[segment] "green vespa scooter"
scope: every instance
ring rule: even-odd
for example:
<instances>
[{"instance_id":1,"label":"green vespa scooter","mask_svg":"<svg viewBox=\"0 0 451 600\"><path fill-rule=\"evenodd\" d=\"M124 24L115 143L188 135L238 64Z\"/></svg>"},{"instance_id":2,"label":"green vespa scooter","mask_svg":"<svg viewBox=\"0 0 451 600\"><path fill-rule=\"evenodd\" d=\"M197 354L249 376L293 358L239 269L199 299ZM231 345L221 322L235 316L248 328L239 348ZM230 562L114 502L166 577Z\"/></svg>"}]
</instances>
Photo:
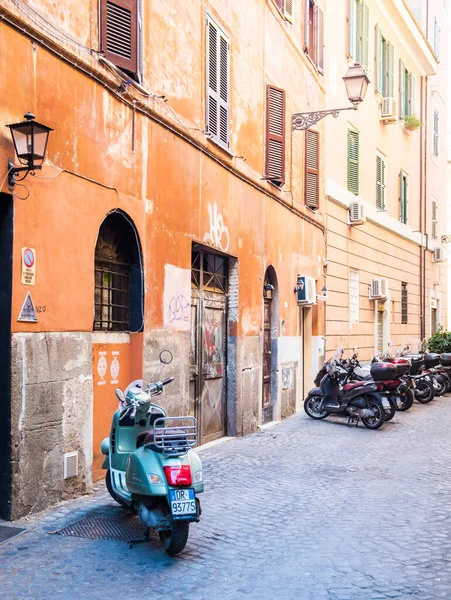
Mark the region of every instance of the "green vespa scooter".
<instances>
[{"instance_id":1,"label":"green vespa scooter","mask_svg":"<svg viewBox=\"0 0 451 600\"><path fill-rule=\"evenodd\" d=\"M176 555L184 549L188 539L190 522L198 522L201 512L200 502L197 495L204 491L201 460L191 448L197 444L197 422L193 416L168 417L162 407L152 402L153 398L161 394L165 385L173 381L173 377L165 380L150 383L144 392L142 380L133 381L124 392L118 387L115 392L120 404L113 416L110 436L101 442L101 451L105 456L102 468L107 469L106 486L113 499L123 506L137 511L146 530L145 539L130 541L129 546L148 540L150 529L157 529L161 544L169 555ZM160 362L152 376L152 380L161 364L169 364L172 360L172 354L166 350L160 354Z\"/></svg>"}]
</instances>

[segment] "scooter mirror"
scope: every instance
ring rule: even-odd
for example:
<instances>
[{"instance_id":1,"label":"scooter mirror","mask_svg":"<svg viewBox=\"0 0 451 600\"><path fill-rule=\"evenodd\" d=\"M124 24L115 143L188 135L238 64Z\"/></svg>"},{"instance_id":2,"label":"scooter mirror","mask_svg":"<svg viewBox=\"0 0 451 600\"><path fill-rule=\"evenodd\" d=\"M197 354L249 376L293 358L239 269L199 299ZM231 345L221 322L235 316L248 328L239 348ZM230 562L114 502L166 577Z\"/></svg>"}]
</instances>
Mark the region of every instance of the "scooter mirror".
<instances>
[{"instance_id":1,"label":"scooter mirror","mask_svg":"<svg viewBox=\"0 0 451 600\"><path fill-rule=\"evenodd\" d=\"M124 392L119 388L116 388L115 391L115 395L116 395L120 402L125 403L126 399L125 398Z\"/></svg>"},{"instance_id":2,"label":"scooter mirror","mask_svg":"<svg viewBox=\"0 0 451 600\"><path fill-rule=\"evenodd\" d=\"M172 353L168 350L164 350L160 353L159 358L161 363L165 364L169 364L172 362L173 358L173 357Z\"/></svg>"}]
</instances>

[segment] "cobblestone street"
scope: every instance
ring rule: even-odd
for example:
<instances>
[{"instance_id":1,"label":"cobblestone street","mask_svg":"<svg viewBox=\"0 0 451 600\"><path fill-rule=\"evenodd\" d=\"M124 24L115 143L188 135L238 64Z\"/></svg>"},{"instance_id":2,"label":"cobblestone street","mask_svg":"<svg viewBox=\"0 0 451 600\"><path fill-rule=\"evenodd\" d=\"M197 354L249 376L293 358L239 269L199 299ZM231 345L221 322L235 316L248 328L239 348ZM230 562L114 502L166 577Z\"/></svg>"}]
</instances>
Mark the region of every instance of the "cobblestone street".
<instances>
[{"instance_id":1,"label":"cobblestone street","mask_svg":"<svg viewBox=\"0 0 451 600\"><path fill-rule=\"evenodd\" d=\"M187 549L179 558L170 558L161 550L157 539L129 550L126 543L48 535L91 512L107 515L123 511L108 496L102 485L95 496L72 501L14 524L26 527L26 531L0 546L0 597L10 600L102 599L139 600L146 598L216 599L231 598L322 600L368 600L412 597L419 600L451 597L451 504L450 453L451 397L444 397L424 406L416 403L409 412L399 414L380 431L347 427L344 421L328 419L319 423L309 419L303 412L272 428L259 433L202 450L206 491L201 499L204 512L200 523L191 525Z\"/></svg>"}]
</instances>

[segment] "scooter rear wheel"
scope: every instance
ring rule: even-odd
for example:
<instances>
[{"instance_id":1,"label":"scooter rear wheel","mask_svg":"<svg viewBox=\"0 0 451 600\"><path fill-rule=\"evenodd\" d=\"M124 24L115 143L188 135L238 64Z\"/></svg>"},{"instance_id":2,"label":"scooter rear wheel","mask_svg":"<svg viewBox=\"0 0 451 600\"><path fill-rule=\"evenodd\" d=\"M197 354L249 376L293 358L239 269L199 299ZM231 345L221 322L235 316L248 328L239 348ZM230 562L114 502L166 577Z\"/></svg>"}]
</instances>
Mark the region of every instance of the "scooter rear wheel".
<instances>
[{"instance_id":1,"label":"scooter rear wheel","mask_svg":"<svg viewBox=\"0 0 451 600\"><path fill-rule=\"evenodd\" d=\"M435 393L434 386L426 379L416 381L416 385L414 395L415 393L415 399L419 402L423 404L429 403L435 397Z\"/></svg>"},{"instance_id":2,"label":"scooter rear wheel","mask_svg":"<svg viewBox=\"0 0 451 600\"><path fill-rule=\"evenodd\" d=\"M372 429L378 429L384 424L385 420L385 412L382 403L377 399L370 398L368 401L368 406L373 412L373 416L369 417L362 417L361 419L365 427Z\"/></svg>"},{"instance_id":3,"label":"scooter rear wheel","mask_svg":"<svg viewBox=\"0 0 451 600\"><path fill-rule=\"evenodd\" d=\"M405 411L411 408L414 402L415 397L412 389L407 389L398 396L396 397L399 399L398 410L403 411Z\"/></svg>"},{"instance_id":4,"label":"scooter rear wheel","mask_svg":"<svg viewBox=\"0 0 451 600\"><path fill-rule=\"evenodd\" d=\"M189 531L189 523L185 522L173 522L171 529L160 530L159 535L160 541L162 546L169 555L172 556L179 554L185 547L188 539Z\"/></svg>"}]
</instances>

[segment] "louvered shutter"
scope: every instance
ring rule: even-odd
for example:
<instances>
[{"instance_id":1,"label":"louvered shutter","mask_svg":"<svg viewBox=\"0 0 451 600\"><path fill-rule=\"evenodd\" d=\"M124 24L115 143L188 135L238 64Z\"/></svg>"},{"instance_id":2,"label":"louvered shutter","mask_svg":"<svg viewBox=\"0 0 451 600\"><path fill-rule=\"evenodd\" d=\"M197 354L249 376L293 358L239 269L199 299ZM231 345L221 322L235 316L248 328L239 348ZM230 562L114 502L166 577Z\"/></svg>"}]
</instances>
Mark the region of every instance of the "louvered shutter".
<instances>
[{"instance_id":1,"label":"louvered shutter","mask_svg":"<svg viewBox=\"0 0 451 600\"><path fill-rule=\"evenodd\" d=\"M375 32L375 38L376 46L375 50L376 76L376 91L382 94L383 86L383 74L382 67L383 69L382 60L382 37L381 30L378 25L376 25Z\"/></svg>"},{"instance_id":2,"label":"louvered shutter","mask_svg":"<svg viewBox=\"0 0 451 600\"><path fill-rule=\"evenodd\" d=\"M415 92L416 82L415 77L411 72L410 77L410 99L411 115L415 114Z\"/></svg>"},{"instance_id":3,"label":"louvered shutter","mask_svg":"<svg viewBox=\"0 0 451 600\"><path fill-rule=\"evenodd\" d=\"M399 176L400 182L400 221L405 224L407 223L407 176L401 171Z\"/></svg>"},{"instance_id":4,"label":"louvered shutter","mask_svg":"<svg viewBox=\"0 0 451 600\"><path fill-rule=\"evenodd\" d=\"M384 211L385 209L385 162L383 158L377 155L376 160L376 206L377 210Z\"/></svg>"},{"instance_id":5,"label":"louvered shutter","mask_svg":"<svg viewBox=\"0 0 451 600\"><path fill-rule=\"evenodd\" d=\"M406 100L405 92L406 90L406 76L404 63L400 59L399 64L400 73L399 75L400 97L400 103L399 112L400 118L404 118L406 115L406 106L405 108Z\"/></svg>"},{"instance_id":6,"label":"louvered shutter","mask_svg":"<svg viewBox=\"0 0 451 600\"><path fill-rule=\"evenodd\" d=\"M359 194L359 133L348 129L348 190L357 195Z\"/></svg>"},{"instance_id":7,"label":"louvered shutter","mask_svg":"<svg viewBox=\"0 0 451 600\"><path fill-rule=\"evenodd\" d=\"M305 3L305 20L304 35L305 39L304 46L305 51L309 52L310 42L310 17L309 19L310 13L310 0L306 0Z\"/></svg>"},{"instance_id":8,"label":"louvered shutter","mask_svg":"<svg viewBox=\"0 0 451 600\"><path fill-rule=\"evenodd\" d=\"M292 21L293 17L293 0L284 0L284 16L285 16L287 20Z\"/></svg>"},{"instance_id":9,"label":"louvered shutter","mask_svg":"<svg viewBox=\"0 0 451 600\"><path fill-rule=\"evenodd\" d=\"M391 43L387 43L388 65L387 97L393 97L394 91L394 48Z\"/></svg>"},{"instance_id":10,"label":"louvered shutter","mask_svg":"<svg viewBox=\"0 0 451 600\"><path fill-rule=\"evenodd\" d=\"M306 130L306 139L305 160L306 164L305 183L305 204L310 208L314 210L319 207L319 133L311 130Z\"/></svg>"},{"instance_id":11,"label":"louvered shutter","mask_svg":"<svg viewBox=\"0 0 451 600\"><path fill-rule=\"evenodd\" d=\"M437 203L434 199L432 202L432 236L435 240L437 237Z\"/></svg>"},{"instance_id":12,"label":"louvered shutter","mask_svg":"<svg viewBox=\"0 0 451 600\"><path fill-rule=\"evenodd\" d=\"M227 147L229 146L229 44L228 40L215 23L209 17L207 20L207 67L206 71L207 77L206 130L214 140Z\"/></svg>"},{"instance_id":13,"label":"louvered shutter","mask_svg":"<svg viewBox=\"0 0 451 600\"><path fill-rule=\"evenodd\" d=\"M356 8L356 0L349 0L348 9L348 53L351 58L357 61L356 54L356 23L357 19Z\"/></svg>"},{"instance_id":14,"label":"louvered shutter","mask_svg":"<svg viewBox=\"0 0 451 600\"><path fill-rule=\"evenodd\" d=\"M433 152L434 156L438 157L439 153L439 112L436 110L434 110L433 117Z\"/></svg>"},{"instance_id":15,"label":"louvered shutter","mask_svg":"<svg viewBox=\"0 0 451 600\"><path fill-rule=\"evenodd\" d=\"M362 65L367 71L369 66L369 9L367 5L363 3L362 8L362 48L361 52L362 56Z\"/></svg>"},{"instance_id":16,"label":"louvered shutter","mask_svg":"<svg viewBox=\"0 0 451 600\"><path fill-rule=\"evenodd\" d=\"M136 74L138 69L138 47L137 24L138 19L137 10L137 0L101 0L101 47L106 57L118 67Z\"/></svg>"},{"instance_id":17,"label":"louvered shutter","mask_svg":"<svg viewBox=\"0 0 451 600\"><path fill-rule=\"evenodd\" d=\"M317 36L318 43L317 62L317 67L322 74L324 70L324 15L322 10L318 8L317 15L317 23L318 27Z\"/></svg>"},{"instance_id":18,"label":"louvered shutter","mask_svg":"<svg viewBox=\"0 0 451 600\"><path fill-rule=\"evenodd\" d=\"M285 180L285 91L270 85L267 85L266 105L267 111L266 126L267 130L266 147L265 174L266 178L276 183L282 184Z\"/></svg>"}]
</instances>

